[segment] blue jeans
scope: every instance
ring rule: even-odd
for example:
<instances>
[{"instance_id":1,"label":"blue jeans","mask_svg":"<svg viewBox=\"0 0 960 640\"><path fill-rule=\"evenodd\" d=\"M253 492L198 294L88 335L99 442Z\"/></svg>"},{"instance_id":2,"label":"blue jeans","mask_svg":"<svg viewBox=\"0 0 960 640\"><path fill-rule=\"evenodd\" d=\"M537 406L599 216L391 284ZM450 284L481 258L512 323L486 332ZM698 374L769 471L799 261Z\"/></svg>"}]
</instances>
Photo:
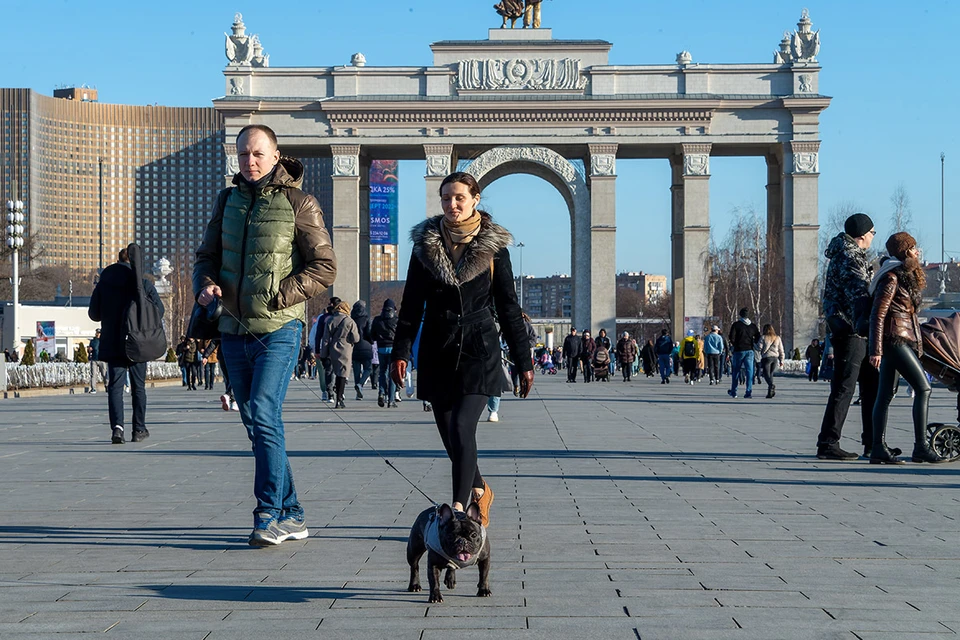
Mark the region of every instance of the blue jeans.
<instances>
[{"instance_id":1,"label":"blue jeans","mask_svg":"<svg viewBox=\"0 0 960 640\"><path fill-rule=\"evenodd\" d=\"M284 399L299 352L302 329L301 321L293 320L274 332L265 334L229 335L223 333L221 348L235 399L239 407L242 420L252 443L255 461L254 493L257 500L257 506L254 512L279 518L284 514L302 518L303 512L296 494L292 472L286 452L282 408Z\"/></svg>"},{"instance_id":2,"label":"blue jeans","mask_svg":"<svg viewBox=\"0 0 960 640\"><path fill-rule=\"evenodd\" d=\"M487 407L488 411L493 412L498 412L501 398L498 396L490 396L487 402Z\"/></svg>"},{"instance_id":3,"label":"blue jeans","mask_svg":"<svg viewBox=\"0 0 960 640\"><path fill-rule=\"evenodd\" d=\"M385 348L378 348L379 370L379 376L378 391L379 395L383 395L390 399L394 398L397 388L395 383L390 375L390 366L392 359L392 346Z\"/></svg>"},{"instance_id":4,"label":"blue jeans","mask_svg":"<svg viewBox=\"0 0 960 640\"><path fill-rule=\"evenodd\" d=\"M731 372L732 384L731 391L735 394L737 391L739 380L739 375L741 368L744 368L746 373L745 379L746 393L752 394L752 389L754 378L754 353L751 349L750 351L733 352Z\"/></svg>"},{"instance_id":5,"label":"blue jeans","mask_svg":"<svg viewBox=\"0 0 960 640\"><path fill-rule=\"evenodd\" d=\"M672 359L670 354L660 354L658 357L659 372L662 379L667 380L671 374L672 366Z\"/></svg>"}]
</instances>

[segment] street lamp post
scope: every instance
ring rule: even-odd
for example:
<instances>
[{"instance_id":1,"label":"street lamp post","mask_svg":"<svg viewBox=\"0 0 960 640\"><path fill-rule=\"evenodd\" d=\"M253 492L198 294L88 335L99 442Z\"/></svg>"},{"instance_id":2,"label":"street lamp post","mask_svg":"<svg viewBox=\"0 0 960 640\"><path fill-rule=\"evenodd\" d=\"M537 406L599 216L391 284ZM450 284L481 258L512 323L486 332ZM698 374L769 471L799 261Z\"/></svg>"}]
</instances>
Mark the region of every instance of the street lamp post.
<instances>
[{"instance_id":1,"label":"street lamp post","mask_svg":"<svg viewBox=\"0 0 960 640\"><path fill-rule=\"evenodd\" d=\"M944 209L944 173L945 155L942 151L940 155L941 165L941 257L938 276L940 281L939 293L942 301L945 299L947 274L947 266L945 260L945 240Z\"/></svg>"},{"instance_id":2,"label":"street lamp post","mask_svg":"<svg viewBox=\"0 0 960 640\"><path fill-rule=\"evenodd\" d=\"M523 293L523 282L524 274L523 276L522 257L522 250L524 246L525 246L523 242L520 242L515 245L519 250L519 271L520 275L519 294L519 300L521 308L524 308Z\"/></svg>"},{"instance_id":3,"label":"street lamp post","mask_svg":"<svg viewBox=\"0 0 960 640\"><path fill-rule=\"evenodd\" d=\"M18 259L19 249L23 247L24 219L23 209L24 203L19 200L11 200L6 203L7 211L6 246L12 249L12 277L11 281L13 294L12 309L12 336L11 345L15 350L19 343L18 317L19 313L19 270ZM7 386L6 362L2 362L3 374L0 378L0 384L5 392Z\"/></svg>"}]
</instances>

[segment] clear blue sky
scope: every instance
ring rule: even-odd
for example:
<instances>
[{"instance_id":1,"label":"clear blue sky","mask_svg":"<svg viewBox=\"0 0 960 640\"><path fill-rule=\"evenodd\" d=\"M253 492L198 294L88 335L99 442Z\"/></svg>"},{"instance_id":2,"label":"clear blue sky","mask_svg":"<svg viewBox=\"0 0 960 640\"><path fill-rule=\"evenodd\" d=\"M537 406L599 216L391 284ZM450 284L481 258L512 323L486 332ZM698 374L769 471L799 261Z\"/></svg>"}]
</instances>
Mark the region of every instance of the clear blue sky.
<instances>
[{"instance_id":1,"label":"clear blue sky","mask_svg":"<svg viewBox=\"0 0 960 640\"><path fill-rule=\"evenodd\" d=\"M438 1L430 0L246 4L242 2L168 0L162 3L3 0L5 61L0 71L0 87L29 87L49 95L57 84L97 85L102 102L204 107L223 93L223 35L237 10L243 13L248 32L259 34L273 66L320 66L346 64L353 52L364 52L369 65L431 65L430 42L447 39L483 39L499 21L489 0ZM815 2L808 5L815 29L822 29L820 92L835 98L821 119L820 220L841 203L851 202L872 215L882 239L889 228L890 194L902 182L910 198L915 227L929 260L940 259L940 151L946 152L946 246L948 254L960 258L960 223L956 215L960 194L960 136L954 123L960 90L953 68L960 3L940 0L933 2ZM610 64L670 64L684 48L700 63L769 62L784 30L794 30L804 4L765 1L725 2L694 0L683 4L614 0L592 3L544 0L543 23L560 39L604 39L613 43ZM617 269L669 274L669 173L666 161L618 161ZM559 194L543 181L525 175L502 178L485 191L485 206L526 244L523 259L526 274L570 273L569 218ZM715 234L722 238L734 207L764 208L765 165L762 159L712 158L711 221ZM423 162L401 163L401 234L424 215ZM403 266L410 253L402 246Z\"/></svg>"}]
</instances>

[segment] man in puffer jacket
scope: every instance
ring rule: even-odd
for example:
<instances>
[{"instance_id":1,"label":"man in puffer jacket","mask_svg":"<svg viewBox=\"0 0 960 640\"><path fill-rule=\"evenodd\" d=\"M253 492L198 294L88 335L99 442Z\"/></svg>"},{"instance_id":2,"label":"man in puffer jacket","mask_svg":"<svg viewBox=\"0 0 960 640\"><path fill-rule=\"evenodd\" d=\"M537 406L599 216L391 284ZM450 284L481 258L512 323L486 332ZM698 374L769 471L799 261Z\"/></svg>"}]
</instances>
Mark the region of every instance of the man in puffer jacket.
<instances>
[{"instance_id":1,"label":"man in puffer jacket","mask_svg":"<svg viewBox=\"0 0 960 640\"><path fill-rule=\"evenodd\" d=\"M860 386L862 431L861 438L865 454L868 458L873 445L872 412L878 390L878 371L868 363L867 336L871 301L868 289L874 272L865 255L876 234L872 221L865 213L855 213L845 221L844 230L831 241L824 254L830 261L827 269L823 302L823 309L834 352L834 373L817 443L817 459L844 460L856 459L858 455L840 448L841 431L858 381Z\"/></svg>"},{"instance_id":2,"label":"man in puffer jacket","mask_svg":"<svg viewBox=\"0 0 960 640\"><path fill-rule=\"evenodd\" d=\"M372 341L370 332L371 324L365 301L359 299L353 306L350 315L357 327L359 334L359 341L354 345L352 357L352 364L356 395L358 401L363 399L362 388L370 377L373 357Z\"/></svg>"},{"instance_id":3,"label":"man in puffer jacket","mask_svg":"<svg viewBox=\"0 0 960 640\"><path fill-rule=\"evenodd\" d=\"M274 132L264 125L249 125L240 130L236 143L240 171L233 179L234 186L221 191L197 254L193 278L194 292L200 305L208 305L220 297L223 311L218 324L222 336L221 349L240 414L253 446L255 461L254 492L257 502L249 544L256 546L276 545L286 540L307 538L308 533L286 452L282 406L297 358L306 317L306 301L331 287L336 275L336 260L317 200L300 190L304 166L296 159L281 157Z\"/></svg>"}]
</instances>

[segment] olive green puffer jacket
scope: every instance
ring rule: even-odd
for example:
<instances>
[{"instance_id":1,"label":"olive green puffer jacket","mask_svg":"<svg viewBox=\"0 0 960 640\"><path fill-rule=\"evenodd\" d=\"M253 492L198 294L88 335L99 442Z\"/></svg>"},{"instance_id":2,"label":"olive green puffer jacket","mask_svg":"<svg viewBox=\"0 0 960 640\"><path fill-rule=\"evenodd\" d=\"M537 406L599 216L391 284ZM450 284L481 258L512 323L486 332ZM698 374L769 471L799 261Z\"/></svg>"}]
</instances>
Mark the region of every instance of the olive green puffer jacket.
<instances>
[{"instance_id":1,"label":"olive green puffer jacket","mask_svg":"<svg viewBox=\"0 0 960 640\"><path fill-rule=\"evenodd\" d=\"M195 298L207 285L220 285L224 310L219 322L220 332L230 334L269 333L295 319L305 323L305 301L321 293L334 282L337 262L315 198L299 190L304 169L298 160L282 157L268 185L256 190L238 174L234 178L234 186L221 192L197 254L193 280Z\"/></svg>"}]
</instances>

